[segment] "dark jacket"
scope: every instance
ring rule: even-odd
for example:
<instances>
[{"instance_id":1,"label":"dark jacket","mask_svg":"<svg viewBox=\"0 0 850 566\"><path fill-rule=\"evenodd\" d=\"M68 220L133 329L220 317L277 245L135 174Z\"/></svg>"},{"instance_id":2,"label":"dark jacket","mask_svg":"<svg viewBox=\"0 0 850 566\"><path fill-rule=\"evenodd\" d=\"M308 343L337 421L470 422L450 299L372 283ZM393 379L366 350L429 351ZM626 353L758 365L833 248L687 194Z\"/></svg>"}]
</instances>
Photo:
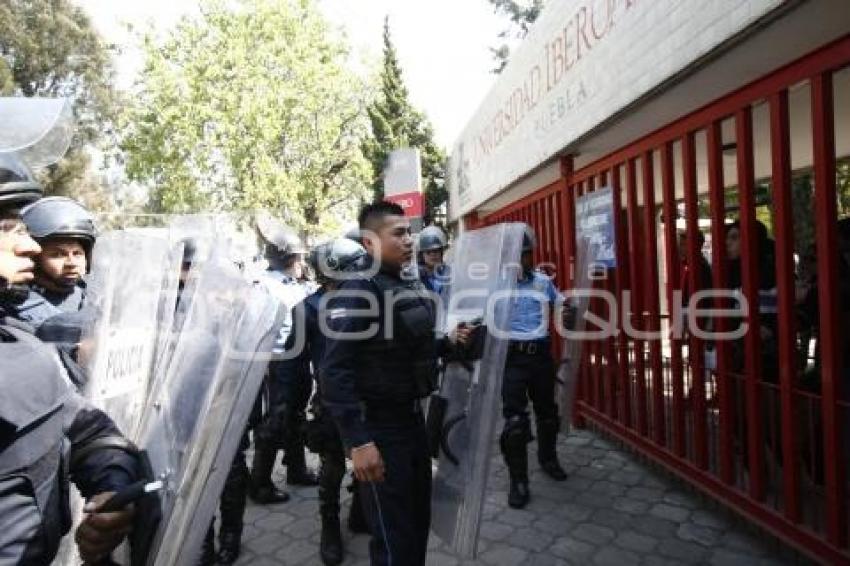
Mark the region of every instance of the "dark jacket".
<instances>
[{"instance_id":1,"label":"dark jacket","mask_svg":"<svg viewBox=\"0 0 850 566\"><path fill-rule=\"evenodd\" d=\"M436 385L438 355L445 349L445 339L435 336L435 308L419 280L403 280L397 275L381 272L371 278L349 280L342 284L338 296L329 301L327 315L328 328L338 336L327 339L325 354L320 365L320 373L325 405L336 422L347 447L362 445L372 440L365 424L365 410L370 407L383 408L405 406L429 395ZM387 313L389 295L400 298L392 301L392 313ZM351 296L352 291L361 296Z\"/></svg>"},{"instance_id":2,"label":"dark jacket","mask_svg":"<svg viewBox=\"0 0 850 566\"><path fill-rule=\"evenodd\" d=\"M139 460L133 448L107 416L79 395L63 371L55 351L26 332L0 319L0 356L4 360L0 372L0 474L0 557L14 564L49 564L55 555L61 538L71 527L68 496L70 478L86 498L105 491L117 491L135 481L139 475Z\"/></svg>"}]
</instances>

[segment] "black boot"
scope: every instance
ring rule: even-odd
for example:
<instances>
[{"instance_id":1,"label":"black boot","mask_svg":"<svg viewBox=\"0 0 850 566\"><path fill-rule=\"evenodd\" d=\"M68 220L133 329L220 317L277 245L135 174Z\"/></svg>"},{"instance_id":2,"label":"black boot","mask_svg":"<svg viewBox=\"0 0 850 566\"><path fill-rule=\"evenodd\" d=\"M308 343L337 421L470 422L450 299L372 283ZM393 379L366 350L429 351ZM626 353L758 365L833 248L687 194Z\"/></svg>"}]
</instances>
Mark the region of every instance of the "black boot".
<instances>
[{"instance_id":1,"label":"black boot","mask_svg":"<svg viewBox=\"0 0 850 566\"><path fill-rule=\"evenodd\" d=\"M320 544L320 554L323 565L340 565L343 561L344 553L340 525L339 514L323 514L321 518L322 522Z\"/></svg>"},{"instance_id":2,"label":"black boot","mask_svg":"<svg viewBox=\"0 0 850 566\"><path fill-rule=\"evenodd\" d=\"M256 445L253 460L253 466L251 472L250 498L256 503L261 504L267 504L282 503L289 500L289 495L276 487L271 479L274 462L277 450L266 446Z\"/></svg>"},{"instance_id":3,"label":"black boot","mask_svg":"<svg viewBox=\"0 0 850 566\"><path fill-rule=\"evenodd\" d=\"M285 456L283 461L286 466L286 480L289 485L312 487L318 485L318 476L307 468L305 454L305 443L303 434L296 432L290 434L290 440L286 443Z\"/></svg>"},{"instance_id":4,"label":"black boot","mask_svg":"<svg viewBox=\"0 0 850 566\"><path fill-rule=\"evenodd\" d=\"M354 533L365 534L369 534L369 527L364 514L361 502L361 498L359 484L356 478L352 478L352 482L347 489L352 493L347 524L350 531Z\"/></svg>"},{"instance_id":5,"label":"black boot","mask_svg":"<svg viewBox=\"0 0 850 566\"><path fill-rule=\"evenodd\" d=\"M557 481L565 481L568 476L559 463L556 449L557 437L559 426L559 421L557 416L549 418L538 420L537 424L538 442L538 460L542 469L548 476Z\"/></svg>"},{"instance_id":6,"label":"black boot","mask_svg":"<svg viewBox=\"0 0 850 566\"><path fill-rule=\"evenodd\" d=\"M219 550L216 561L220 564L233 564L238 559L241 549L241 539L249 475L245 460L244 453L240 451L237 454L227 478L220 501L221 523L219 535Z\"/></svg>"},{"instance_id":7,"label":"black boot","mask_svg":"<svg viewBox=\"0 0 850 566\"><path fill-rule=\"evenodd\" d=\"M530 499L530 492L527 478L517 477L511 474L510 483L510 488L508 498L508 504L511 508L520 509L524 508L528 503Z\"/></svg>"},{"instance_id":8,"label":"black boot","mask_svg":"<svg viewBox=\"0 0 850 566\"><path fill-rule=\"evenodd\" d=\"M213 566L216 561L214 538L214 520L213 520L204 539L200 557L198 561L198 566Z\"/></svg>"},{"instance_id":9,"label":"black boot","mask_svg":"<svg viewBox=\"0 0 850 566\"><path fill-rule=\"evenodd\" d=\"M530 500L530 493L528 483L528 466L527 445L531 437L529 424L527 417L517 416L508 419L505 423L505 427L500 438L500 445L510 476L510 488L508 498L508 505L513 508L524 508Z\"/></svg>"},{"instance_id":10,"label":"black boot","mask_svg":"<svg viewBox=\"0 0 850 566\"><path fill-rule=\"evenodd\" d=\"M219 535L219 540L220 548L216 558L218 564L232 564L236 562L240 555L241 551L241 540L242 528L240 527L237 529L231 529L225 530L223 527Z\"/></svg>"}]
</instances>

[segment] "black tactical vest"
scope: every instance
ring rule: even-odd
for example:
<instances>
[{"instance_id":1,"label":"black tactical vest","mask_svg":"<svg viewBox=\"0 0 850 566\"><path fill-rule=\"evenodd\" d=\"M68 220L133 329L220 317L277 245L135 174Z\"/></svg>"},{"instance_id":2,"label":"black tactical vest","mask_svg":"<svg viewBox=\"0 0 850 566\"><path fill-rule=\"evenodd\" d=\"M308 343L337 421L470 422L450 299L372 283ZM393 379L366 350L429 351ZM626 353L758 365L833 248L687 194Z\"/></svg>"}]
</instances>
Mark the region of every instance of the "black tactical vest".
<instances>
[{"instance_id":1,"label":"black tactical vest","mask_svg":"<svg viewBox=\"0 0 850 566\"><path fill-rule=\"evenodd\" d=\"M56 552L62 535L70 528L70 514L68 509L67 476L70 445L64 433L65 421L64 405L72 389L62 375L55 353L30 334L5 325L0 325L0 357L3 361L0 371L0 506L0 555L16 557L14 563L29 564L48 563Z\"/></svg>"},{"instance_id":2,"label":"black tactical vest","mask_svg":"<svg viewBox=\"0 0 850 566\"><path fill-rule=\"evenodd\" d=\"M378 302L382 319L380 324L381 332L363 343L360 358L362 365L358 372L358 395L369 405L388 407L426 397L437 387L437 363L435 333L436 313L434 305L426 290L419 280L406 281L383 273L379 273L371 279L379 295Z\"/></svg>"}]
</instances>

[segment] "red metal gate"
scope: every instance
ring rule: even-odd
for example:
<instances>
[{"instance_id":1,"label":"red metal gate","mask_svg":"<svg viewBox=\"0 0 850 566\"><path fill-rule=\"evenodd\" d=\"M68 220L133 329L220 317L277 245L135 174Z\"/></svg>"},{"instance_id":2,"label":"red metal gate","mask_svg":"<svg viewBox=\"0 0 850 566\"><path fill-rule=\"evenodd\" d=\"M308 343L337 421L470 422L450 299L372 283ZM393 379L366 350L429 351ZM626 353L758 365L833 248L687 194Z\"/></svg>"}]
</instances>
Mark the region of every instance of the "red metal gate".
<instances>
[{"instance_id":1,"label":"red metal gate","mask_svg":"<svg viewBox=\"0 0 850 566\"><path fill-rule=\"evenodd\" d=\"M575 414L624 441L805 552L829 563L848 563L848 477L846 463L850 440L850 220L838 222L850 212L850 165L836 154L836 131L850 137L850 123L836 123L836 99L846 106L850 101L850 35L667 126L575 172L570 157L562 160L562 180L478 221L476 225L518 220L533 225L540 242L535 260L553 267L559 287L570 288L575 245L574 198L602 187L613 187L618 264L603 284L623 304L616 337L587 342ZM692 332L671 336L680 302L707 285L719 289L737 289L751 307L744 321L749 327L742 339L704 342ZM714 332L733 330L743 321L712 317ZM707 299L699 306L730 307L730 299ZM628 328L658 332L658 338L636 337ZM711 241L711 260L703 259L702 241Z\"/></svg>"}]
</instances>

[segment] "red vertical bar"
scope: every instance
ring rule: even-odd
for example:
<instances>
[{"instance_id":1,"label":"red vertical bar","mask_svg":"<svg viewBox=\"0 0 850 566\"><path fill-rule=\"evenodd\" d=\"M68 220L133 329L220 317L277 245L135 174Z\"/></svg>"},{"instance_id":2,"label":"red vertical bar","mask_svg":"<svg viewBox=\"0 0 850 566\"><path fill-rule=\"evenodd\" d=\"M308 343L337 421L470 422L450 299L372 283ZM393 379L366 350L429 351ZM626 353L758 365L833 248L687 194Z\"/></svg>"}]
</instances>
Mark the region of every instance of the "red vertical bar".
<instances>
[{"instance_id":1,"label":"red vertical bar","mask_svg":"<svg viewBox=\"0 0 850 566\"><path fill-rule=\"evenodd\" d=\"M707 416L705 394L705 375L703 353L703 343L693 333L689 333L689 342L688 355L691 372L691 388L688 396L693 406L693 442L695 454L695 464L703 470L708 467L707 433ZM687 260L689 266L697 266L700 252L697 246L698 218L698 205L695 136L694 132L690 132L682 138L685 202L686 208ZM698 270L692 267L688 272L689 277L688 284L691 291L699 290Z\"/></svg>"},{"instance_id":2,"label":"red vertical bar","mask_svg":"<svg viewBox=\"0 0 850 566\"><path fill-rule=\"evenodd\" d=\"M532 224L538 243L534 251L535 260L535 264L539 264L543 261L544 253L545 240L543 232L543 224L541 220L540 205L539 199L530 203L530 207L532 216Z\"/></svg>"},{"instance_id":3,"label":"red vertical bar","mask_svg":"<svg viewBox=\"0 0 850 566\"><path fill-rule=\"evenodd\" d=\"M556 284L560 290L566 288L565 272L563 270L563 260L564 256L563 249L563 237L564 223L560 213L562 209L561 203L562 195L560 190L551 195L550 207L552 220L553 255L553 261L555 268Z\"/></svg>"},{"instance_id":4,"label":"red vertical bar","mask_svg":"<svg viewBox=\"0 0 850 566\"><path fill-rule=\"evenodd\" d=\"M642 257L641 236L638 218L638 213L635 160L630 158L627 162L627 200L630 247L630 256L635 259ZM635 360L634 364L636 373L637 391L637 431L644 437L647 433L647 406L644 368L643 343L635 337L632 341ZM642 322L641 280L638 261L630 261L631 303L632 313L624 313L624 316L630 316L632 321L632 327L639 330L643 328Z\"/></svg>"},{"instance_id":5,"label":"red vertical bar","mask_svg":"<svg viewBox=\"0 0 850 566\"><path fill-rule=\"evenodd\" d=\"M557 284L559 289L566 289L568 286L568 279L566 270L565 257L564 233L566 224L563 215L563 191L560 190L553 195L553 213L555 220L554 226L555 232L554 237L556 253L556 264Z\"/></svg>"},{"instance_id":6,"label":"red vertical bar","mask_svg":"<svg viewBox=\"0 0 850 566\"><path fill-rule=\"evenodd\" d=\"M840 381L841 375L839 332L838 286L836 266L838 255L836 225L837 220L834 115L832 74L827 72L812 78L812 103L817 256L819 296L821 376L826 504L827 535L829 542L842 547L846 539L846 516L842 511L845 505L845 455L842 450L841 435L842 421L837 403L841 395Z\"/></svg>"},{"instance_id":7,"label":"red vertical bar","mask_svg":"<svg viewBox=\"0 0 850 566\"><path fill-rule=\"evenodd\" d=\"M606 362L605 367L605 407L607 416L612 419L616 419L618 411L616 378L619 365L616 360L617 352L615 340L616 336L609 336L604 343L605 358ZM610 187L609 178L610 172L606 170L599 173L599 188ZM605 288L610 293L614 291L612 278L614 271L609 269L606 273ZM612 315L609 303L603 301L604 305L604 314L606 320L611 320Z\"/></svg>"},{"instance_id":8,"label":"red vertical bar","mask_svg":"<svg viewBox=\"0 0 850 566\"><path fill-rule=\"evenodd\" d=\"M591 385L593 389L592 402L594 408L601 411L603 398L601 383L602 370L599 357L599 340L590 340L586 345L586 349L591 360L590 375ZM595 191L595 180L592 175L585 180L585 190L583 195L587 195ZM588 310L599 315L599 301L592 297L588 303ZM596 281L591 281L591 287L597 288Z\"/></svg>"},{"instance_id":9,"label":"red vertical bar","mask_svg":"<svg viewBox=\"0 0 850 566\"><path fill-rule=\"evenodd\" d=\"M748 328L745 338L745 358L746 424L748 443L748 453L750 486L750 495L754 500L764 501L764 472L762 466L763 438L761 400L760 390L761 384L760 330L758 284L758 275L755 238L754 165L753 148L752 109L748 106L736 112L737 159L740 209L742 281L744 295L747 299L749 308L747 320Z\"/></svg>"},{"instance_id":10,"label":"red vertical bar","mask_svg":"<svg viewBox=\"0 0 850 566\"><path fill-rule=\"evenodd\" d=\"M667 143L663 146L661 155L664 223L665 227L665 255L667 274L667 290L668 310L670 314L670 323L672 332L678 305L676 303L679 299L675 297L673 291L681 289L680 276L680 261L678 253L678 243L676 221L678 215L676 202L673 148L673 143ZM670 342L671 351L670 370L672 385L672 440L674 453L681 457L685 456L685 418L683 394L683 364L681 346L681 337L671 333Z\"/></svg>"},{"instance_id":11,"label":"red vertical bar","mask_svg":"<svg viewBox=\"0 0 850 566\"><path fill-rule=\"evenodd\" d=\"M801 518L799 495L799 472L796 434L798 422L794 392L797 370L795 313L794 242L791 192L790 133L787 90L783 90L770 97L772 176L777 262L779 373L783 470L783 484L785 515L790 521L799 522Z\"/></svg>"},{"instance_id":12,"label":"red vertical bar","mask_svg":"<svg viewBox=\"0 0 850 566\"><path fill-rule=\"evenodd\" d=\"M725 235L725 195L723 171L721 121L714 121L707 130L709 188L711 219L712 263L713 285L715 289L722 289L727 287ZM730 380L727 341L718 340L714 343L717 359L717 368L716 372L717 386L719 430L719 472L722 481L730 485L734 480L734 460L733 429L734 417L733 388ZM714 332L724 332L728 326L725 320L719 317L713 319ZM713 306L718 309L729 307L724 300L716 299Z\"/></svg>"},{"instance_id":13,"label":"red vertical bar","mask_svg":"<svg viewBox=\"0 0 850 566\"><path fill-rule=\"evenodd\" d=\"M622 205L621 166L616 164L612 169L611 184L613 192L613 202L617 265L614 274L616 285L616 295L618 308L622 303L623 293L629 287L628 238L623 221L624 217ZM626 427L630 426L631 420L631 409L628 341L623 331L623 312L617 312L617 326L618 334L616 339L618 350L618 358L617 362L620 388L620 400L619 421Z\"/></svg>"},{"instance_id":14,"label":"red vertical bar","mask_svg":"<svg viewBox=\"0 0 850 566\"><path fill-rule=\"evenodd\" d=\"M574 206L574 186L572 182L573 168L573 162L572 157L568 156L561 159L560 165L561 171L561 175L564 185L564 190L562 194L562 203L561 213L563 221L562 230L564 246L565 288L572 288L574 279L575 229Z\"/></svg>"},{"instance_id":15,"label":"red vertical bar","mask_svg":"<svg viewBox=\"0 0 850 566\"><path fill-rule=\"evenodd\" d=\"M644 239L645 243L644 270L644 283L645 287L644 304L646 315L645 329L650 332L657 332L660 328L659 311L658 268L657 235L656 230L655 183L653 151L649 150L643 156L643 165L642 172L644 200ZM653 436L656 443L664 447L666 442L661 345L658 339L653 338L649 342L652 391Z\"/></svg>"}]
</instances>

